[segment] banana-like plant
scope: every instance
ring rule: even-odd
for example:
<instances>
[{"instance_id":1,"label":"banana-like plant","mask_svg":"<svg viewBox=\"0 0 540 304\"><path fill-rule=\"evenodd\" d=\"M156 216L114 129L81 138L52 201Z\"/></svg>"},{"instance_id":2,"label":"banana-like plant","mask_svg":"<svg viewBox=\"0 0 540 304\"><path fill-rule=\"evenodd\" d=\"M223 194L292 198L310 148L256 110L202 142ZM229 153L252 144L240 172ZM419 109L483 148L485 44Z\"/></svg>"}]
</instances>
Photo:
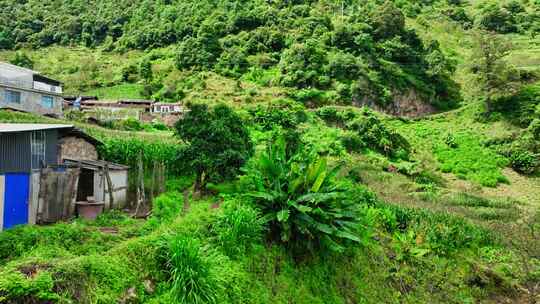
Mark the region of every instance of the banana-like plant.
<instances>
[{"instance_id":1,"label":"banana-like plant","mask_svg":"<svg viewBox=\"0 0 540 304\"><path fill-rule=\"evenodd\" d=\"M315 156L306 156L302 154L288 155L285 140L280 137L266 147L266 151L259 156L250 174L256 190L249 194L258 204L269 226L272 235L296 250L307 251L313 251L322 247L340 251L346 242L361 242L356 233L358 229L357 205L345 185L337 182L336 175L340 168L329 168L326 158Z\"/></svg>"}]
</instances>

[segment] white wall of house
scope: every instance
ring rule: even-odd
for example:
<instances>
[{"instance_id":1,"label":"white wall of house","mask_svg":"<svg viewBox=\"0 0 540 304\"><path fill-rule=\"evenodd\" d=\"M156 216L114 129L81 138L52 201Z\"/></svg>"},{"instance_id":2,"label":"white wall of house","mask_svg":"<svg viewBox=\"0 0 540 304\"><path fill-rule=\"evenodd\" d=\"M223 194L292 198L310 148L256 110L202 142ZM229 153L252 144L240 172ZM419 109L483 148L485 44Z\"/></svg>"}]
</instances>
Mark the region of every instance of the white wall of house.
<instances>
[{"instance_id":1,"label":"white wall of house","mask_svg":"<svg viewBox=\"0 0 540 304\"><path fill-rule=\"evenodd\" d=\"M44 83L43 82L33 81L33 87L34 89L44 91L58 94L62 94L62 87L60 86L56 86Z\"/></svg>"},{"instance_id":2,"label":"white wall of house","mask_svg":"<svg viewBox=\"0 0 540 304\"><path fill-rule=\"evenodd\" d=\"M155 104L153 107L153 112L158 113L178 113L182 111L182 107L180 105L160 104Z\"/></svg>"},{"instance_id":3,"label":"white wall of house","mask_svg":"<svg viewBox=\"0 0 540 304\"><path fill-rule=\"evenodd\" d=\"M63 98L59 95L34 90L17 88L3 85L0 82L0 108L9 108L17 110L39 114L43 115L48 114L52 114L60 116L62 113L62 108ZM14 94L9 92L16 92L19 96L19 102L14 102L8 99L7 94ZM52 98L52 107L48 107L48 103L45 102L44 98Z\"/></svg>"},{"instance_id":4,"label":"white wall of house","mask_svg":"<svg viewBox=\"0 0 540 304\"><path fill-rule=\"evenodd\" d=\"M111 178L113 193L114 204L121 207L125 206L127 201L128 177L128 170L110 170L109 173ZM100 173L99 171L95 171L94 176L94 195L96 202L104 202L107 207L109 203L109 197L107 192L107 181L104 173Z\"/></svg>"}]
</instances>

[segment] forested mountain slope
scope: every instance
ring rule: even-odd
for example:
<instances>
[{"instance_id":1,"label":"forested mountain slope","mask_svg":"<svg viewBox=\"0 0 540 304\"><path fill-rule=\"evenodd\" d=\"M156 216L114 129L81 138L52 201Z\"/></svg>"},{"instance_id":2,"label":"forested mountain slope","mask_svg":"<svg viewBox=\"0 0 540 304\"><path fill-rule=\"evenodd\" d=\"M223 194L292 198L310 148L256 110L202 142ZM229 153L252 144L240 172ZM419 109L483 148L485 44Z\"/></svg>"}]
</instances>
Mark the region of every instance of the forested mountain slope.
<instances>
[{"instance_id":1,"label":"forested mountain slope","mask_svg":"<svg viewBox=\"0 0 540 304\"><path fill-rule=\"evenodd\" d=\"M0 47L8 49L22 47L46 47L52 45L81 45L119 51L135 49L146 50L174 45L175 66L182 70L211 70L228 77L237 78L244 76L270 85L296 88L297 99L307 99L314 103L340 102L346 104L373 104L402 113L398 104L391 103L412 93L416 99L440 109L454 108L460 101L458 86L450 77L456 65L443 55L436 41L422 41L412 28L405 27L405 15L393 2L379 3L372 1L199 1L121 1L97 1L90 3L83 1L22 2L4 1L0 25ZM154 86L149 87L151 93L159 89Z\"/></svg>"}]
</instances>

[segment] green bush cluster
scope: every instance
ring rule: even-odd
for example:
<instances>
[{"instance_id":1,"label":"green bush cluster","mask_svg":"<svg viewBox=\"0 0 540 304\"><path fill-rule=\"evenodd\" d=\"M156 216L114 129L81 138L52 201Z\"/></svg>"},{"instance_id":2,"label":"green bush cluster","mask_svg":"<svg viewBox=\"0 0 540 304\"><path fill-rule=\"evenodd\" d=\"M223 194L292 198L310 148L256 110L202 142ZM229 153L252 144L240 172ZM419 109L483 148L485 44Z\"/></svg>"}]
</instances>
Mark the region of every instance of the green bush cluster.
<instances>
[{"instance_id":1,"label":"green bush cluster","mask_svg":"<svg viewBox=\"0 0 540 304\"><path fill-rule=\"evenodd\" d=\"M265 218L259 205L241 193L225 198L222 209L211 209L209 200L196 201L189 213L166 212L168 220L164 220L145 235L128 240L107 251L100 251L57 259L26 256L0 268L0 301L7 303L61 302L92 303L134 302L139 303L246 303L307 302L376 301L383 297L397 303L405 295L418 302L482 299L486 295L473 292L479 287L468 282L471 277L485 275L474 268L475 263L484 263L494 268L483 281L497 288L507 283L497 267L508 267L509 253L500 248L492 234L458 217L416 209L409 209L380 202L373 194L361 187L355 197L358 198L355 220L361 228L362 246L348 246L346 254L338 254L322 251L322 255L307 256L304 251L293 255L276 242L266 242L264 246L257 246L264 241L264 233L272 231L262 229ZM179 199L180 193L164 194L168 205ZM431 288L434 281L442 289L436 292ZM415 288L403 290L404 281ZM89 247L94 240L87 240ZM49 227L33 227L41 230ZM339 288L345 283L346 289Z\"/></svg>"},{"instance_id":2,"label":"green bush cluster","mask_svg":"<svg viewBox=\"0 0 540 304\"><path fill-rule=\"evenodd\" d=\"M538 25L540 22L540 10L536 4L528 7L521 1L513 0L508 1L487 1L483 3L479 14L477 17L477 22L479 26L485 29L503 34L512 33L517 33L540 32L540 28Z\"/></svg>"},{"instance_id":3,"label":"green bush cluster","mask_svg":"<svg viewBox=\"0 0 540 304\"><path fill-rule=\"evenodd\" d=\"M265 105L258 105L255 107L249 108L248 111L254 124L260 126L264 130L271 130L278 126L285 129L294 129L298 127L298 125L307 121L307 114L304 107L300 104L290 100L284 99L277 99Z\"/></svg>"},{"instance_id":4,"label":"green bush cluster","mask_svg":"<svg viewBox=\"0 0 540 304\"><path fill-rule=\"evenodd\" d=\"M342 143L347 150L353 152L361 152L366 149L372 150L380 153L392 158L407 160L411 151L411 147L408 141L400 134L383 123L372 110L363 107L360 111L348 109L343 109L330 106L321 108L317 111L317 115L329 123L345 128L347 131L341 138Z\"/></svg>"},{"instance_id":5,"label":"green bush cluster","mask_svg":"<svg viewBox=\"0 0 540 304\"><path fill-rule=\"evenodd\" d=\"M540 86L536 84L525 86L516 94L498 102L498 106L495 110L503 117L507 119L514 124L523 128L519 133L511 137L501 141L494 141L486 143L489 146L494 146L500 153L508 158L513 169L522 174L534 174L540 167Z\"/></svg>"},{"instance_id":6,"label":"green bush cluster","mask_svg":"<svg viewBox=\"0 0 540 304\"><path fill-rule=\"evenodd\" d=\"M500 183L508 183L508 179L501 173L501 169L509 164L508 158L500 155L495 151L485 147L481 144L476 136L467 132L461 132L452 134L453 139L451 142L439 143L434 147L434 153L441 164L440 168L442 172L456 174L458 177L474 181L484 186L495 187Z\"/></svg>"},{"instance_id":7,"label":"green bush cluster","mask_svg":"<svg viewBox=\"0 0 540 304\"><path fill-rule=\"evenodd\" d=\"M52 254L65 250L75 254L86 254L100 251L107 248L118 239L118 237L101 235L96 229L90 229L80 224L74 223L72 224L59 224L49 227L42 227L22 226L7 230L4 232L0 233L0 261L6 262L18 258L27 254L36 248L47 246L48 250Z\"/></svg>"}]
</instances>

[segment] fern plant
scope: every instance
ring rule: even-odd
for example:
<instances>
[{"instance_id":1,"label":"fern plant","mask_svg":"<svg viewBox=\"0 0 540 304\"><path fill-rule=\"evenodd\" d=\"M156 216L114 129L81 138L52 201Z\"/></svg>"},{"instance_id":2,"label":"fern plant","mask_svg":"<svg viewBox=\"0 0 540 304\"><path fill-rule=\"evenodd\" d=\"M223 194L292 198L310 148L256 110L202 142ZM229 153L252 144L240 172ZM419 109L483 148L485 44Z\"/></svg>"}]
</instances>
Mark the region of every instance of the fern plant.
<instances>
[{"instance_id":1,"label":"fern plant","mask_svg":"<svg viewBox=\"0 0 540 304\"><path fill-rule=\"evenodd\" d=\"M249 193L250 197L254 198L261 210L273 237L288 245L292 249L302 251L313 251L322 247L341 252L346 242L361 242L356 233L358 229L357 205L349 188L346 184L337 182L336 177L340 167L332 168L328 166L326 158L298 154L288 155L286 141L281 136L268 146L266 151L257 159L250 173L250 179L256 190Z\"/></svg>"}]
</instances>

